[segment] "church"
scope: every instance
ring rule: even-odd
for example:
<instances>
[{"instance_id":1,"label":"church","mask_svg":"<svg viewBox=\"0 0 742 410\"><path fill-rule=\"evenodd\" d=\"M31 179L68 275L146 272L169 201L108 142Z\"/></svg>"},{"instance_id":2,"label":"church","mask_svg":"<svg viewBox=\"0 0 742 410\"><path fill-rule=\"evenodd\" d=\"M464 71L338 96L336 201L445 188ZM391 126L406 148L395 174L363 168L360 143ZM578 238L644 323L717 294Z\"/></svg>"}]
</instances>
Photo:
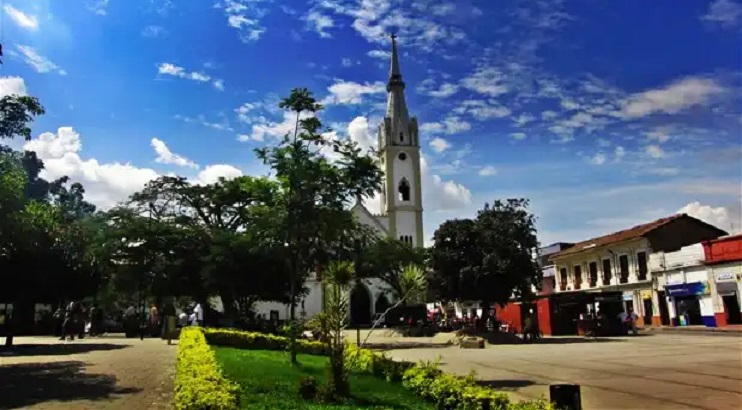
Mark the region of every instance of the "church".
<instances>
[{"instance_id":1,"label":"church","mask_svg":"<svg viewBox=\"0 0 742 410\"><path fill-rule=\"evenodd\" d=\"M424 243L423 231L421 177L421 155L417 119L409 115L405 97L405 84L402 78L396 41L396 36L391 36L392 47L390 72L387 84L387 100L385 117L378 130L378 148L380 164L384 174L380 203L381 215L372 214L359 200L351 210L361 223L373 227L381 236L392 237L417 247L422 247ZM384 291L385 285L377 279L370 279L358 284L351 292L351 322L361 324L370 323L375 313L381 313L394 302ZM321 283L315 278L311 278L306 282L310 292L300 303L297 310L298 317L311 318L322 310ZM288 319L289 309L287 305L273 302L263 302L256 305L256 312L268 318L277 316L281 320Z\"/></svg>"}]
</instances>

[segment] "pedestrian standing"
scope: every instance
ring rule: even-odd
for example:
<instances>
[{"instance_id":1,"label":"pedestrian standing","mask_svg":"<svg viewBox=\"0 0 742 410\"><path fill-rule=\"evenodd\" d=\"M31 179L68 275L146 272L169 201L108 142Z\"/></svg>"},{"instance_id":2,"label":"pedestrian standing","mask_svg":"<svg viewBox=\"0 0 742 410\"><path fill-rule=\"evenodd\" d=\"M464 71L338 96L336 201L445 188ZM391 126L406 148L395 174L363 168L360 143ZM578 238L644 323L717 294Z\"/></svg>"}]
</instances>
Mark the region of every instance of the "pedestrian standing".
<instances>
[{"instance_id":1,"label":"pedestrian standing","mask_svg":"<svg viewBox=\"0 0 742 410\"><path fill-rule=\"evenodd\" d=\"M171 302L165 305L163 310L164 318L163 325L164 323L163 330L164 336L167 340L169 346L175 332L176 324L176 311L174 306Z\"/></svg>"}]
</instances>

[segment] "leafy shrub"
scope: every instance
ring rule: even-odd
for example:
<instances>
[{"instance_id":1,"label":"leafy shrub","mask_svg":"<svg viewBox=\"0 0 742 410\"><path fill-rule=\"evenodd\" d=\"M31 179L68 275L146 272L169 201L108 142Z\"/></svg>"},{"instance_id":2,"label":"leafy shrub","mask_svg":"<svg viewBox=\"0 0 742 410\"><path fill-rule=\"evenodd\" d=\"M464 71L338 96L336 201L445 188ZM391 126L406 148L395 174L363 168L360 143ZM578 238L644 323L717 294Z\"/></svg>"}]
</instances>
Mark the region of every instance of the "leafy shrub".
<instances>
[{"instance_id":1,"label":"leafy shrub","mask_svg":"<svg viewBox=\"0 0 742 410\"><path fill-rule=\"evenodd\" d=\"M177 410L229 410L238 408L238 386L224 377L218 364L214 353L208 345L201 329L194 327L183 328L180 334L176 367L174 405Z\"/></svg>"},{"instance_id":2,"label":"leafy shrub","mask_svg":"<svg viewBox=\"0 0 742 410\"><path fill-rule=\"evenodd\" d=\"M317 396L318 391L317 382L315 378L310 376L311 377L303 377L299 379L299 386L298 390L299 394L303 399L308 400L314 400Z\"/></svg>"},{"instance_id":3,"label":"leafy shrub","mask_svg":"<svg viewBox=\"0 0 742 410\"><path fill-rule=\"evenodd\" d=\"M284 351L288 349L289 343L289 338L281 336L265 334L256 332L249 332L227 329L223 329L205 328L204 332L207 342L212 345L232 347L241 349L252 350L277 350ZM319 342L297 339L297 352L302 353L316 355L329 355L329 349L327 345Z\"/></svg>"},{"instance_id":4,"label":"leafy shrub","mask_svg":"<svg viewBox=\"0 0 742 410\"><path fill-rule=\"evenodd\" d=\"M368 349L360 348L353 344L347 344L345 347L345 361L349 371L360 373L372 374L377 377L384 378L388 381L393 382L400 382L405 371L414 366L411 362L396 361L381 353L374 352Z\"/></svg>"}]
</instances>

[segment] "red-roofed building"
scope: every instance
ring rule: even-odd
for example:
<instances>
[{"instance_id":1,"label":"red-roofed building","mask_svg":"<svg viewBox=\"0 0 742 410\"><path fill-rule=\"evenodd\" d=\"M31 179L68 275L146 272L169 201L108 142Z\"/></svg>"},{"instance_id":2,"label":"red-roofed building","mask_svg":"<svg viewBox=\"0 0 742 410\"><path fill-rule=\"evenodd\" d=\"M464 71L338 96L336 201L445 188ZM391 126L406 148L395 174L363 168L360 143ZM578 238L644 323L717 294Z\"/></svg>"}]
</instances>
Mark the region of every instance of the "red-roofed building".
<instances>
[{"instance_id":1,"label":"red-roofed building","mask_svg":"<svg viewBox=\"0 0 742 410\"><path fill-rule=\"evenodd\" d=\"M703 247L705 258L705 262L709 271L713 306L717 326L737 325L742 323L742 313L740 295L742 295L742 235L735 235L704 242Z\"/></svg>"},{"instance_id":2,"label":"red-roofed building","mask_svg":"<svg viewBox=\"0 0 742 410\"><path fill-rule=\"evenodd\" d=\"M686 214L678 214L603 236L580 242L571 247L554 254L550 258L555 267L557 279L554 296L552 303L552 328L555 334L577 334L577 318L588 313L589 309L597 309L599 314L614 315L618 312L631 309L638 315L637 325L670 325L664 288L660 289L652 276L653 266L659 266L657 255L677 251L686 246L715 239L727 234L724 231ZM600 301L594 308L586 306L585 300Z\"/></svg>"}]
</instances>

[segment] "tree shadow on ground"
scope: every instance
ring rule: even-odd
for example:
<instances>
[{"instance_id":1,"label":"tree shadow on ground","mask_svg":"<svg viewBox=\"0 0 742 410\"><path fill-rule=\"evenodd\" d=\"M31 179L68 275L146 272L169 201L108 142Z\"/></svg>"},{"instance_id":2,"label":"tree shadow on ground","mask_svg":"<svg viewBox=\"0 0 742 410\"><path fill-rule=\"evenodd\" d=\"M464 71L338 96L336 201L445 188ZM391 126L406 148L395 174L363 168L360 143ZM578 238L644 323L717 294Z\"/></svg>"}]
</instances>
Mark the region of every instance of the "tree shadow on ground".
<instances>
[{"instance_id":1,"label":"tree shadow on ground","mask_svg":"<svg viewBox=\"0 0 742 410\"><path fill-rule=\"evenodd\" d=\"M64 361L66 362L35 363L0 366L0 409L24 408L36 404L52 401L65 402L77 400L101 400L110 398L114 395L129 394L143 390L138 388L124 388L116 386L116 379L113 375L97 374L88 374L84 373L85 363L78 361Z\"/></svg>"},{"instance_id":2,"label":"tree shadow on ground","mask_svg":"<svg viewBox=\"0 0 742 410\"><path fill-rule=\"evenodd\" d=\"M480 380L476 381L477 384L486 387L496 390L509 391L514 391L520 388L526 387L537 384L536 382L530 380L520 379L516 379L512 380Z\"/></svg>"},{"instance_id":3,"label":"tree shadow on ground","mask_svg":"<svg viewBox=\"0 0 742 410\"><path fill-rule=\"evenodd\" d=\"M64 342L66 343L48 344L19 344L9 348L0 347L0 354L6 354L12 356L49 356L68 355L86 353L93 351L109 351L122 349L128 347L127 345L114 344L108 343L84 343Z\"/></svg>"}]
</instances>

